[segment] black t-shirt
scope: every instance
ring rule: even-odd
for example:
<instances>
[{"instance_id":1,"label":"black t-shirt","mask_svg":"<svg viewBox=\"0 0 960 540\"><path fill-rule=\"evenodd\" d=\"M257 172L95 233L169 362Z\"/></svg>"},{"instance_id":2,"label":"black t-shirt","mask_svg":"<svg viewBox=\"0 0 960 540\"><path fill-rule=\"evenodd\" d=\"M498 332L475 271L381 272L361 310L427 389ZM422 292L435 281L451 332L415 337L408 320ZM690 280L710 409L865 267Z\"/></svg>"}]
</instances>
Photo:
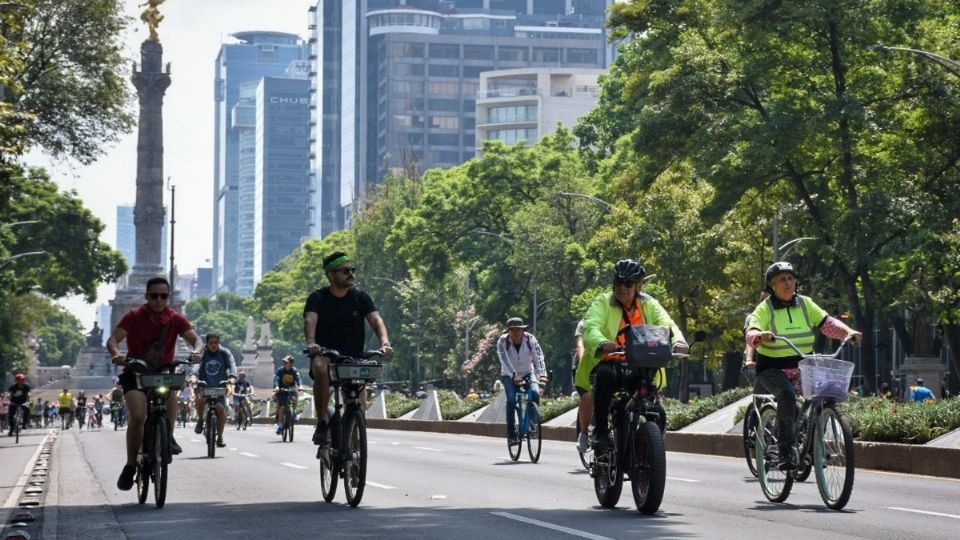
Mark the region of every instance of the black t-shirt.
<instances>
[{"instance_id":1,"label":"black t-shirt","mask_svg":"<svg viewBox=\"0 0 960 540\"><path fill-rule=\"evenodd\" d=\"M20 385L15 383L9 387L8 391L10 395L10 402L16 404L22 405L26 403L29 394L32 388L27 384Z\"/></svg>"},{"instance_id":2,"label":"black t-shirt","mask_svg":"<svg viewBox=\"0 0 960 540\"><path fill-rule=\"evenodd\" d=\"M317 313L318 319L314 342L324 348L333 349L344 355L357 356L363 352L365 336L365 317L377 309L369 295L356 287L351 288L343 298L337 298L332 294L328 286L315 291L309 295L304 310L304 315L309 312Z\"/></svg>"}]
</instances>

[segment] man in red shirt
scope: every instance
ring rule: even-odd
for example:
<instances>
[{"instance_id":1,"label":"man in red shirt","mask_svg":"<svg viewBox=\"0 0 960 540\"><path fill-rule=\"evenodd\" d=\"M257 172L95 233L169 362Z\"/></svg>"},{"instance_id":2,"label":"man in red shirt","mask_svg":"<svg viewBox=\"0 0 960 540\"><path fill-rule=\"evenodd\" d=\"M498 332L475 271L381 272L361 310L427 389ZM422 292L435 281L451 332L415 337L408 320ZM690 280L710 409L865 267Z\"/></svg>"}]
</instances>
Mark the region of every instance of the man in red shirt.
<instances>
[{"instance_id":1,"label":"man in red shirt","mask_svg":"<svg viewBox=\"0 0 960 540\"><path fill-rule=\"evenodd\" d=\"M128 357L146 361L149 372L157 372L174 362L177 338L181 336L193 346L194 351L191 355L191 361L198 362L204 345L186 317L169 308L170 284L165 278L157 277L147 281L145 297L147 303L126 313L113 332L107 343L108 350L115 364L125 364ZM118 488L125 491L132 488L136 469L136 459L142 440L147 408L146 394L137 389L136 375L128 366L119 377L129 417L126 439L127 461L117 482ZM170 428L172 454L179 454L181 449L172 436L176 420L178 392L171 392L167 404L168 420ZM127 355L120 353L119 342L127 340Z\"/></svg>"}]
</instances>

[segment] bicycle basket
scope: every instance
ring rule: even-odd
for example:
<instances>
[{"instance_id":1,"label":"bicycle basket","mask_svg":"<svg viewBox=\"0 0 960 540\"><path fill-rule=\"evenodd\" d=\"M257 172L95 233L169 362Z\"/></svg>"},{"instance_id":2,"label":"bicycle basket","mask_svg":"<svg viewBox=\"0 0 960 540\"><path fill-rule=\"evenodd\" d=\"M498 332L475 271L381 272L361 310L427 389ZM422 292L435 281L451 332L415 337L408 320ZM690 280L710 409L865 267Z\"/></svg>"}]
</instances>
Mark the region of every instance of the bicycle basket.
<instances>
[{"instance_id":1,"label":"bicycle basket","mask_svg":"<svg viewBox=\"0 0 960 540\"><path fill-rule=\"evenodd\" d=\"M362 380L368 382L375 381L380 375L382 366L377 363L364 364L350 363L344 363L340 364L331 364L330 369L331 379L336 381L351 380Z\"/></svg>"},{"instance_id":2,"label":"bicycle basket","mask_svg":"<svg viewBox=\"0 0 960 540\"><path fill-rule=\"evenodd\" d=\"M138 389L145 389L163 387L175 390L179 389L185 384L186 378L186 374L142 374L137 375Z\"/></svg>"},{"instance_id":3,"label":"bicycle basket","mask_svg":"<svg viewBox=\"0 0 960 540\"><path fill-rule=\"evenodd\" d=\"M836 359L831 357L814 355L806 357L799 362L801 373L801 384L804 395L813 398L832 398L838 401L843 401L847 399L849 386L851 381L855 363Z\"/></svg>"},{"instance_id":4,"label":"bicycle basket","mask_svg":"<svg viewBox=\"0 0 960 540\"><path fill-rule=\"evenodd\" d=\"M227 389L222 387L207 387L198 389L198 394L204 397L221 397L226 395Z\"/></svg>"},{"instance_id":5,"label":"bicycle basket","mask_svg":"<svg viewBox=\"0 0 960 540\"><path fill-rule=\"evenodd\" d=\"M628 365L633 368L657 368L666 367L672 358L671 339L671 328L663 326L645 325L632 325L621 329L626 335L625 351Z\"/></svg>"}]
</instances>

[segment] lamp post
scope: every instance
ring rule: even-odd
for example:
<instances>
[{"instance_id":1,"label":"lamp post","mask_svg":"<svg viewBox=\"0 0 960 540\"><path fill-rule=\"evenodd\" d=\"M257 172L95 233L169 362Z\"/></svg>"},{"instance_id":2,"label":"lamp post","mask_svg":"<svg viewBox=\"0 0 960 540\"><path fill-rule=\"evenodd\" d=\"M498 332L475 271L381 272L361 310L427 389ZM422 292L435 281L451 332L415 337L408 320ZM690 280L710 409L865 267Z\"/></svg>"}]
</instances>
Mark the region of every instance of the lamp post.
<instances>
[{"instance_id":1,"label":"lamp post","mask_svg":"<svg viewBox=\"0 0 960 540\"><path fill-rule=\"evenodd\" d=\"M470 336L470 332L475 324L481 320L481 316L475 316L467 321L465 329L465 363L469 362L470 346L469 340Z\"/></svg>"},{"instance_id":2,"label":"lamp post","mask_svg":"<svg viewBox=\"0 0 960 540\"><path fill-rule=\"evenodd\" d=\"M880 44L875 44L868 47L872 50L879 53L888 53L892 51L904 52L922 57L939 65L955 76L960 77L960 63L951 59L925 50L901 47L887 46Z\"/></svg>"},{"instance_id":3,"label":"lamp post","mask_svg":"<svg viewBox=\"0 0 960 540\"><path fill-rule=\"evenodd\" d=\"M41 251L37 251L21 253L11 256L3 260L0 264L0 269L4 268L13 261L22 257L37 255L42 255L48 253L42 249Z\"/></svg>"},{"instance_id":4,"label":"lamp post","mask_svg":"<svg viewBox=\"0 0 960 540\"><path fill-rule=\"evenodd\" d=\"M813 240L817 237L800 237L791 240L776 248L777 253L776 254L775 260L779 260L786 257L791 250L795 247L801 242L807 240Z\"/></svg>"},{"instance_id":5,"label":"lamp post","mask_svg":"<svg viewBox=\"0 0 960 540\"><path fill-rule=\"evenodd\" d=\"M601 206L602 206L608 210L613 209L613 205L603 200L593 196L587 194L575 192L556 192L551 195L555 197L561 196L574 198L573 197L586 199L591 201Z\"/></svg>"}]
</instances>

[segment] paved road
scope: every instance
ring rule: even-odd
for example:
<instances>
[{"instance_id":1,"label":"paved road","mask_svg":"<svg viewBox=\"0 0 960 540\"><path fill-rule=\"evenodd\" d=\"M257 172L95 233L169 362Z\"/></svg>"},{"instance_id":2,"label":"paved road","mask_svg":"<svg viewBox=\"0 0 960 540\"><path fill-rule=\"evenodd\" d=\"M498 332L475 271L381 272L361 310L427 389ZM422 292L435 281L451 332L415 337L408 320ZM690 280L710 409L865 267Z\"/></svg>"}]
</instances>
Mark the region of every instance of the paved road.
<instances>
[{"instance_id":1,"label":"paved road","mask_svg":"<svg viewBox=\"0 0 960 540\"><path fill-rule=\"evenodd\" d=\"M307 429L299 431L296 443L281 443L269 429L258 426L246 432L227 431L228 449L215 459L206 459L200 439L189 430L176 431L185 453L172 464L170 490L165 509L136 504L134 492L121 492L114 486L120 467L123 432L63 432L58 440L51 472L56 486L48 495L44 536L87 538L224 538L232 535L343 538L495 538L521 534L525 538L763 538L776 537L815 538L955 538L960 522L960 481L858 471L853 497L845 512L825 510L813 482L796 486L788 504L768 504L741 459L674 453L668 454L668 485L660 514L645 517L634 511L628 485L617 511L598 507L589 477L581 470L571 443L545 442L540 464L509 462L505 442L500 439L412 432L370 430L369 484L360 509L349 509L341 492L333 504L320 502L319 475Z\"/></svg>"}]
</instances>

